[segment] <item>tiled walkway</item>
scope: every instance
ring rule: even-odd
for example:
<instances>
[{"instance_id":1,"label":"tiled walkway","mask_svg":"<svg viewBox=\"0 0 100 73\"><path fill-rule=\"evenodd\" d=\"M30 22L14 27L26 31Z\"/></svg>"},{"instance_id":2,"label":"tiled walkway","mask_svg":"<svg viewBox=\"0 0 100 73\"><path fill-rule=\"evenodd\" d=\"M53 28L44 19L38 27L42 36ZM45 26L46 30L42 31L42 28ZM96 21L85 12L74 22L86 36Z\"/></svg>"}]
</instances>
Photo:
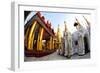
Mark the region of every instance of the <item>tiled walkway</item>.
<instances>
[{"instance_id":1,"label":"tiled walkway","mask_svg":"<svg viewBox=\"0 0 100 73\"><path fill-rule=\"evenodd\" d=\"M27 62L28 61L41 61L54 60L65 60L69 59L63 56L58 55L57 52L53 52L55 53L42 57L38 58L34 57L25 57L25 61ZM78 54L73 55L70 59L86 59L90 58L90 53L85 54L87 55L81 56L76 55Z\"/></svg>"}]
</instances>

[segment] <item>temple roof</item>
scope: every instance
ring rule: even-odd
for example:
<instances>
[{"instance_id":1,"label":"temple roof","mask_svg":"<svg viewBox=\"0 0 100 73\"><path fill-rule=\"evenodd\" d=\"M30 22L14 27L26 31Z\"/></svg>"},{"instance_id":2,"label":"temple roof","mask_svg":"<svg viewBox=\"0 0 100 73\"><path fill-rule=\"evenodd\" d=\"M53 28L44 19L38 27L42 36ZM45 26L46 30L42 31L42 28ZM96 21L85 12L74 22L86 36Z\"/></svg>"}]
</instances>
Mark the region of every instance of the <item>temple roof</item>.
<instances>
[{"instance_id":1,"label":"temple roof","mask_svg":"<svg viewBox=\"0 0 100 73\"><path fill-rule=\"evenodd\" d=\"M40 12L38 12L25 24L25 28L29 25L31 25L33 21L36 21L34 20L38 21L38 22L46 31L48 33L52 36L55 36L54 29L51 28L51 22L47 21L49 20L46 21L44 16L42 16Z\"/></svg>"}]
</instances>

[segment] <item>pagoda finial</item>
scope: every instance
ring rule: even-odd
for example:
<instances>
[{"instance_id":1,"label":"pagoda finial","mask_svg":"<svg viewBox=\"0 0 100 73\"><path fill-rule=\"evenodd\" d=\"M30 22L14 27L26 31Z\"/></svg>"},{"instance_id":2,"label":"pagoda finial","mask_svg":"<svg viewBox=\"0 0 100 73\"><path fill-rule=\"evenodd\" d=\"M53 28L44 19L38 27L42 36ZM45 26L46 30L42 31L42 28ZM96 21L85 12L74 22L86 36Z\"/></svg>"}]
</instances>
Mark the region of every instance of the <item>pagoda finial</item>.
<instances>
[{"instance_id":1,"label":"pagoda finial","mask_svg":"<svg viewBox=\"0 0 100 73\"><path fill-rule=\"evenodd\" d=\"M66 21L64 21L65 29L66 32L67 30L67 28Z\"/></svg>"},{"instance_id":2,"label":"pagoda finial","mask_svg":"<svg viewBox=\"0 0 100 73\"><path fill-rule=\"evenodd\" d=\"M61 42L61 36L60 27L58 23L57 35L57 38L58 42Z\"/></svg>"},{"instance_id":3,"label":"pagoda finial","mask_svg":"<svg viewBox=\"0 0 100 73\"><path fill-rule=\"evenodd\" d=\"M89 27L90 23L84 15L83 17L88 25Z\"/></svg>"},{"instance_id":4,"label":"pagoda finial","mask_svg":"<svg viewBox=\"0 0 100 73\"><path fill-rule=\"evenodd\" d=\"M59 24L58 25L58 31L57 29L58 33L60 31Z\"/></svg>"},{"instance_id":5,"label":"pagoda finial","mask_svg":"<svg viewBox=\"0 0 100 73\"><path fill-rule=\"evenodd\" d=\"M39 12L38 10L36 14L39 14L37 15L41 16L40 10Z\"/></svg>"}]
</instances>

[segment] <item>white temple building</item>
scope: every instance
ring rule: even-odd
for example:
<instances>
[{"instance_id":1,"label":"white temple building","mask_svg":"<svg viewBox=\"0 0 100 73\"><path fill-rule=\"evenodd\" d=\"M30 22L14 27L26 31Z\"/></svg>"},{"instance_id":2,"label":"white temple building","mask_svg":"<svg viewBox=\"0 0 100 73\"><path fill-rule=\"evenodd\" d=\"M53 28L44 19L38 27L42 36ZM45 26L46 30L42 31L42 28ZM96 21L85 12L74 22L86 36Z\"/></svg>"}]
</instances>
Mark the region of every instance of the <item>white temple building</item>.
<instances>
[{"instance_id":1,"label":"white temple building","mask_svg":"<svg viewBox=\"0 0 100 73\"><path fill-rule=\"evenodd\" d=\"M79 22L77 18L76 21L74 24L74 26L77 30L71 34L67 27L67 25L65 21L64 22L65 28L63 33L63 37L62 37L60 46L62 46L59 50L59 54L62 55L63 55L70 58L72 55L77 54L80 56L82 56L88 53L89 51L90 53L90 28L88 25L87 29L82 26Z\"/></svg>"},{"instance_id":2,"label":"white temple building","mask_svg":"<svg viewBox=\"0 0 100 73\"><path fill-rule=\"evenodd\" d=\"M72 35L73 43L74 53L78 53L78 55L83 55L89 52L90 50L90 39L89 34L90 32L81 25L77 19L76 18L76 22L74 24L75 28L76 26L77 31L75 31Z\"/></svg>"},{"instance_id":3,"label":"white temple building","mask_svg":"<svg viewBox=\"0 0 100 73\"><path fill-rule=\"evenodd\" d=\"M65 53L64 51L64 56L70 57L73 53L72 40L72 36L68 29L65 21L64 20L65 28L63 33L63 37L64 41L63 40L64 44L64 48L63 46Z\"/></svg>"}]
</instances>

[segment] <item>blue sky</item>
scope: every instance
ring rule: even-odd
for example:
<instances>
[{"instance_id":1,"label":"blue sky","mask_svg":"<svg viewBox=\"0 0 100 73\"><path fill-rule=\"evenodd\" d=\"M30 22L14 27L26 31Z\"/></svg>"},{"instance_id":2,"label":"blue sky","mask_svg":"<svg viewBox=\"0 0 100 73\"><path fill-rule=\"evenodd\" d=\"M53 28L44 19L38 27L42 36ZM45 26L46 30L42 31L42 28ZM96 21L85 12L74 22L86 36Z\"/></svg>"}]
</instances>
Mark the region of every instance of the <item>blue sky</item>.
<instances>
[{"instance_id":1,"label":"blue sky","mask_svg":"<svg viewBox=\"0 0 100 73\"><path fill-rule=\"evenodd\" d=\"M57 32L57 28L59 23L61 34L62 35L63 35L64 27L64 21L66 21L68 29L71 33L75 32L76 30L76 29L73 25L75 21L75 18L77 18L81 24L82 25L86 28L86 22L83 17L84 16L90 21L91 20L90 15L84 14L79 14L65 13L59 13L55 12L57 13L49 12L40 12L43 17L44 15L46 22L48 19L50 23L51 21L52 28L54 28L54 31ZM26 17L25 23L33 16L35 15L33 14L37 13L33 11L33 12L30 13L27 18Z\"/></svg>"}]
</instances>

